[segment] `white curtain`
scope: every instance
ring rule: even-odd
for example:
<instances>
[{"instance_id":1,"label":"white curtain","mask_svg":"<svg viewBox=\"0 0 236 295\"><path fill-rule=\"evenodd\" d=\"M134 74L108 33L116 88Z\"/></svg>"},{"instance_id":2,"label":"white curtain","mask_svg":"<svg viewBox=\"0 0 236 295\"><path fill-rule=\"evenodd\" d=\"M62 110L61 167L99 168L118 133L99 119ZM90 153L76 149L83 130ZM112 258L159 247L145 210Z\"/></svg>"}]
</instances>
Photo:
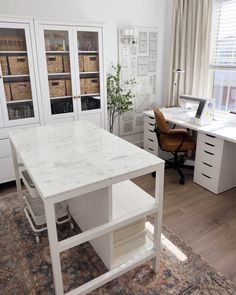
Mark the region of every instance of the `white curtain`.
<instances>
[{"instance_id":1,"label":"white curtain","mask_svg":"<svg viewBox=\"0 0 236 295\"><path fill-rule=\"evenodd\" d=\"M177 105L179 95L184 94L193 95L201 97L208 96L209 70L209 57L211 33L212 5L212 0L173 0L173 13L172 30L171 45L170 68L168 100L168 106L172 106ZM177 69L180 69L186 72L178 75L176 92L173 96L173 86L175 75L173 71Z\"/></svg>"}]
</instances>

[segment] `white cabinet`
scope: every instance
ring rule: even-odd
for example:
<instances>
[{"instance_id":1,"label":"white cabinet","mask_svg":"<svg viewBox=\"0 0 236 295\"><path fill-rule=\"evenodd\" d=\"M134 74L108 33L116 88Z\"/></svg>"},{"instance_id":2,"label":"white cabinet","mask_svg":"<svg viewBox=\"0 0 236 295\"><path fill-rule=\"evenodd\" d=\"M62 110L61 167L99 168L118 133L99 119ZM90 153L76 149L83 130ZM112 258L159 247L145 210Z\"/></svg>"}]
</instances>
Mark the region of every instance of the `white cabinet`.
<instances>
[{"instance_id":1,"label":"white cabinet","mask_svg":"<svg viewBox=\"0 0 236 295\"><path fill-rule=\"evenodd\" d=\"M11 150L8 135L8 131L13 128L18 128L22 126L28 127L36 124L40 124L40 98L38 94L39 85L37 82L37 64L35 43L33 22L27 19L21 20L14 20L6 18L0 20L0 184L15 179Z\"/></svg>"},{"instance_id":2,"label":"white cabinet","mask_svg":"<svg viewBox=\"0 0 236 295\"><path fill-rule=\"evenodd\" d=\"M12 129L47 124L54 124L74 120L87 120L101 127L106 128L106 106L104 86L103 45L103 25L92 26L28 19L0 18L0 25L0 184L15 179L12 161L11 151L8 141L8 131Z\"/></svg>"},{"instance_id":3,"label":"white cabinet","mask_svg":"<svg viewBox=\"0 0 236 295\"><path fill-rule=\"evenodd\" d=\"M156 133L154 131L155 127L155 123L154 112L149 111L145 111L144 113L143 111L144 117L144 140L143 145L145 150L165 160L172 158L172 154L167 152L162 151L159 146L157 139ZM171 128L170 123L169 126Z\"/></svg>"},{"instance_id":4,"label":"white cabinet","mask_svg":"<svg viewBox=\"0 0 236 295\"><path fill-rule=\"evenodd\" d=\"M236 186L236 179L235 175L236 171L236 158L234 157L235 151L235 144L205 133L198 132L195 164L194 175L194 182L200 185L216 194L220 193Z\"/></svg>"},{"instance_id":5,"label":"white cabinet","mask_svg":"<svg viewBox=\"0 0 236 295\"><path fill-rule=\"evenodd\" d=\"M38 99L35 76L36 66L35 54L36 53L33 47L34 41L32 22L29 21L25 22L14 22L0 21L0 100L0 113L1 111L0 127L8 127L35 123L40 121L38 103Z\"/></svg>"},{"instance_id":6,"label":"white cabinet","mask_svg":"<svg viewBox=\"0 0 236 295\"><path fill-rule=\"evenodd\" d=\"M41 89L43 100L45 122L48 123L58 121L86 119L104 128L105 119L104 116L104 78L102 54L102 27L89 27L60 24L44 23L36 23L37 39L37 44L39 56L40 71Z\"/></svg>"}]
</instances>

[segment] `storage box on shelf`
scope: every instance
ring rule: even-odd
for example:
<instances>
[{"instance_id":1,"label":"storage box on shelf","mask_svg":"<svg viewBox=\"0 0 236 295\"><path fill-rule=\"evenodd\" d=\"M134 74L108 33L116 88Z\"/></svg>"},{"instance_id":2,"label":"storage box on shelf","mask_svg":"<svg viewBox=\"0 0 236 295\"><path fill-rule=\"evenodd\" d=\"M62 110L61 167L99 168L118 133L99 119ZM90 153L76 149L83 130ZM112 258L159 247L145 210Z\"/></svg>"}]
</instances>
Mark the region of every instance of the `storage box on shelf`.
<instances>
[{"instance_id":1,"label":"storage box on shelf","mask_svg":"<svg viewBox=\"0 0 236 295\"><path fill-rule=\"evenodd\" d=\"M96 55L84 55L83 58L84 68L84 72L95 72L99 71L99 63L98 56Z\"/></svg>"},{"instance_id":2,"label":"storage box on shelf","mask_svg":"<svg viewBox=\"0 0 236 295\"><path fill-rule=\"evenodd\" d=\"M5 93L6 101L11 101L12 98L10 86L10 83L4 82L4 89Z\"/></svg>"},{"instance_id":3,"label":"storage box on shelf","mask_svg":"<svg viewBox=\"0 0 236 295\"><path fill-rule=\"evenodd\" d=\"M0 62L2 71L2 75L5 76L9 74L8 62L7 57L8 56L0 56Z\"/></svg>"},{"instance_id":4,"label":"storage box on shelf","mask_svg":"<svg viewBox=\"0 0 236 295\"><path fill-rule=\"evenodd\" d=\"M80 89L81 95L85 94L86 92L86 83L85 79L80 79Z\"/></svg>"},{"instance_id":5,"label":"storage box on shelf","mask_svg":"<svg viewBox=\"0 0 236 295\"><path fill-rule=\"evenodd\" d=\"M26 49L26 44L25 39L23 36L7 35L2 35L0 39L0 51L25 51Z\"/></svg>"},{"instance_id":6,"label":"storage box on shelf","mask_svg":"<svg viewBox=\"0 0 236 295\"><path fill-rule=\"evenodd\" d=\"M25 75L29 74L29 72L28 61L27 56L9 56L8 59L9 63L10 73L12 75Z\"/></svg>"},{"instance_id":7,"label":"storage box on shelf","mask_svg":"<svg viewBox=\"0 0 236 295\"><path fill-rule=\"evenodd\" d=\"M47 55L46 57L47 63L47 67L48 73L62 73L63 71L63 64L62 55Z\"/></svg>"},{"instance_id":8,"label":"storage box on shelf","mask_svg":"<svg viewBox=\"0 0 236 295\"><path fill-rule=\"evenodd\" d=\"M63 68L65 73L70 73L70 60L69 55L63 55Z\"/></svg>"},{"instance_id":9,"label":"storage box on shelf","mask_svg":"<svg viewBox=\"0 0 236 295\"><path fill-rule=\"evenodd\" d=\"M49 80L49 87L50 97L61 97L66 96L66 91L65 80Z\"/></svg>"},{"instance_id":10,"label":"storage box on shelf","mask_svg":"<svg viewBox=\"0 0 236 295\"><path fill-rule=\"evenodd\" d=\"M66 96L72 96L72 86L71 81L72 80L69 79L65 80L66 86Z\"/></svg>"},{"instance_id":11,"label":"storage box on shelf","mask_svg":"<svg viewBox=\"0 0 236 295\"><path fill-rule=\"evenodd\" d=\"M12 100L27 100L32 99L31 86L30 82L11 82L10 85L12 96Z\"/></svg>"},{"instance_id":12,"label":"storage box on shelf","mask_svg":"<svg viewBox=\"0 0 236 295\"><path fill-rule=\"evenodd\" d=\"M83 56L79 56L79 70L80 72L84 72L84 57Z\"/></svg>"},{"instance_id":13,"label":"storage box on shelf","mask_svg":"<svg viewBox=\"0 0 236 295\"><path fill-rule=\"evenodd\" d=\"M85 79L80 79L80 84L81 94L88 94L99 93L100 89L99 80L99 78L83 78Z\"/></svg>"}]
</instances>

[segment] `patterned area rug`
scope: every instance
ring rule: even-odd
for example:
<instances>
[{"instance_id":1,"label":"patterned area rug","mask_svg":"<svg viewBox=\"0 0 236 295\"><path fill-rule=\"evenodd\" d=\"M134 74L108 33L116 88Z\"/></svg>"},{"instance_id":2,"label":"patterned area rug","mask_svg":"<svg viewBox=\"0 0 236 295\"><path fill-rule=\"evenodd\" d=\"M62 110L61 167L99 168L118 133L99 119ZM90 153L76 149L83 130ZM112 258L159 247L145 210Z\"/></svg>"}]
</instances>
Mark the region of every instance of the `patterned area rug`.
<instances>
[{"instance_id":1,"label":"patterned area rug","mask_svg":"<svg viewBox=\"0 0 236 295\"><path fill-rule=\"evenodd\" d=\"M218 273L198 255L194 252L173 234L163 227L163 234L189 258L182 262L164 246L162 247L160 271L157 275L152 271L150 261L123 275L119 278L90 293L92 295L122 295L150 295L179 294L184 295L211 294L215 295L236 294L236 287L227 279L222 275ZM49 295L54 294L54 290L48 242L46 233L41 235L41 241L38 245L26 219L19 214L19 205L15 194L9 194L7 195L0 195L0 294L8 295L15 294L23 295L30 294L42 294ZM64 286L66 292L98 276L107 270L88 242L80 246L64 252L61 256ZM68 224L58 228L59 236L60 240L72 232ZM74 234L78 232L79 228L74 228Z\"/></svg>"}]
</instances>

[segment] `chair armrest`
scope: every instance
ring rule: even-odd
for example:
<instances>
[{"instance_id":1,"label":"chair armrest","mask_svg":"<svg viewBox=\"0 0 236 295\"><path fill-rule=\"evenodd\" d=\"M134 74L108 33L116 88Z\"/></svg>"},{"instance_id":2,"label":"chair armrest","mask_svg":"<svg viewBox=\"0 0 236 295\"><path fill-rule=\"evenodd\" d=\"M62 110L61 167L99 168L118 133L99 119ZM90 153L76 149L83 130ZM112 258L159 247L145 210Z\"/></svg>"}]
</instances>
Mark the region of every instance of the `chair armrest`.
<instances>
[{"instance_id":1,"label":"chair armrest","mask_svg":"<svg viewBox=\"0 0 236 295\"><path fill-rule=\"evenodd\" d=\"M179 134L183 134L182 135L190 133L185 129L170 129L169 132L169 134L177 134L175 135Z\"/></svg>"}]
</instances>

